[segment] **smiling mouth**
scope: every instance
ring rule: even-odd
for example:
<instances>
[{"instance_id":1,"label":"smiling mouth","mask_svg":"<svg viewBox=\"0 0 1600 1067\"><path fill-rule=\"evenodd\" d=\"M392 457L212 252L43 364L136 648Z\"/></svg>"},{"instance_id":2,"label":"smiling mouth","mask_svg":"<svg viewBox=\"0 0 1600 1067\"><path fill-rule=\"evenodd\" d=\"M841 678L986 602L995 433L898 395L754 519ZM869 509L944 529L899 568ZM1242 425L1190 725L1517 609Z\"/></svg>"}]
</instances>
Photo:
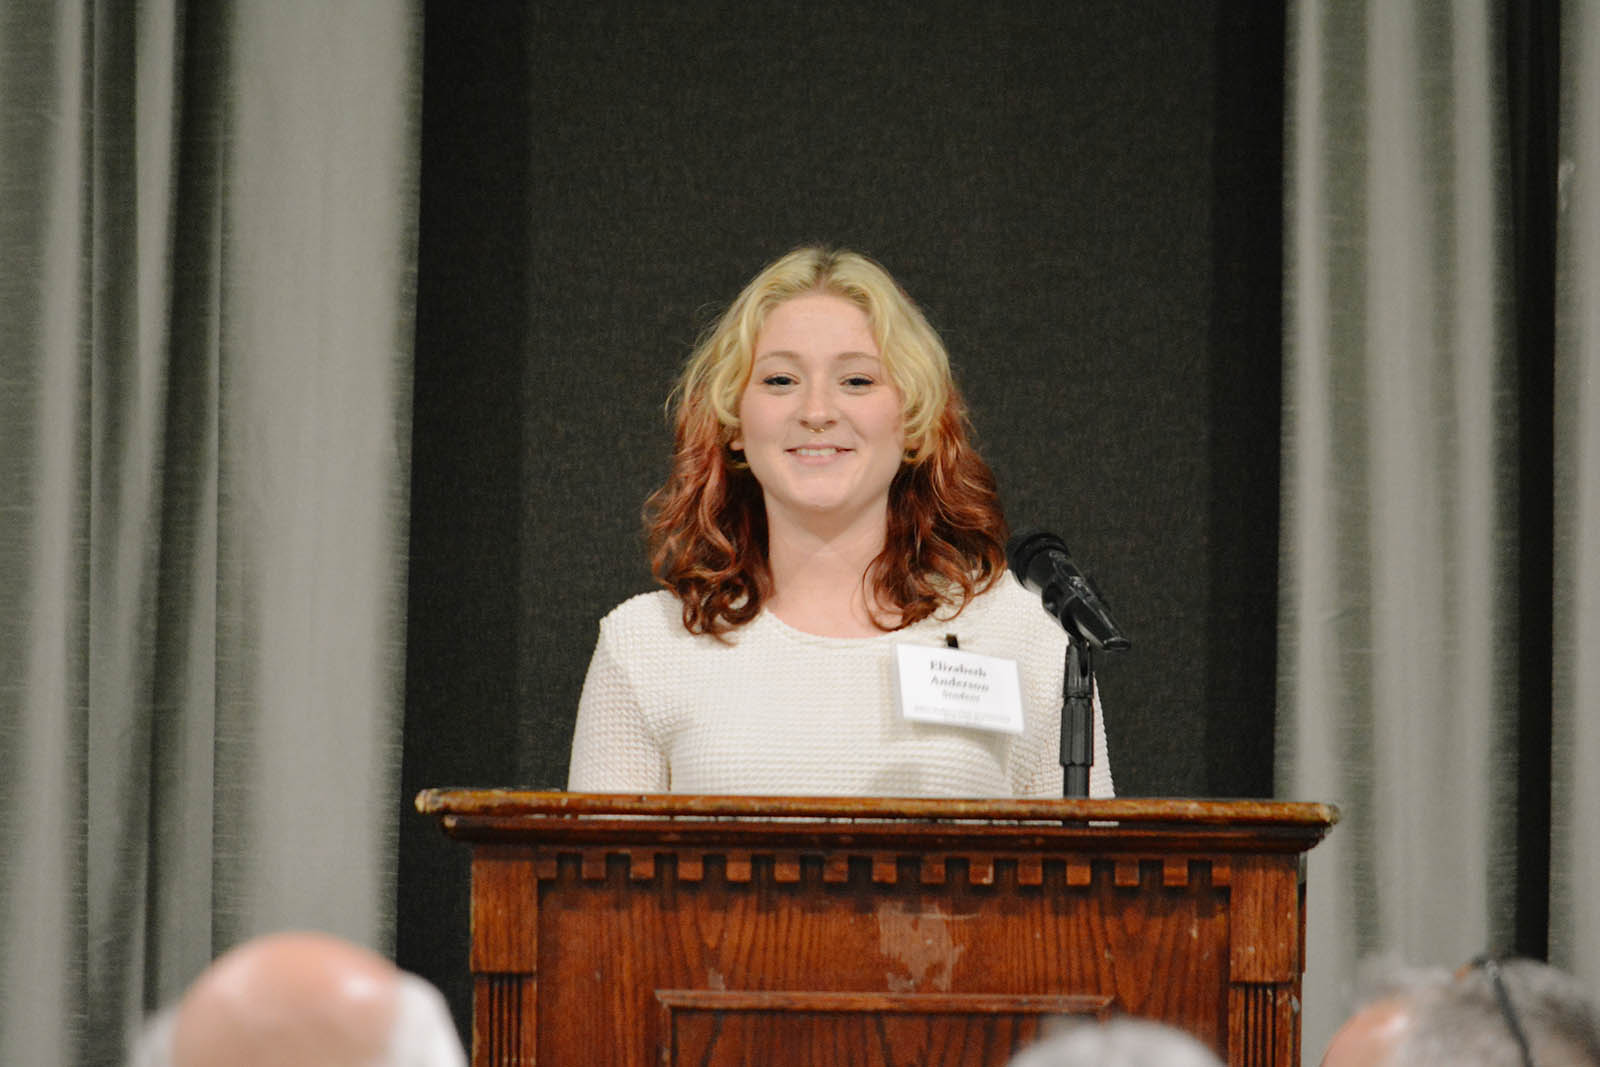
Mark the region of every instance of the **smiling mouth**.
<instances>
[{"instance_id":1,"label":"smiling mouth","mask_svg":"<svg viewBox=\"0 0 1600 1067\"><path fill-rule=\"evenodd\" d=\"M803 446L790 449L788 451L798 456L812 458L824 458L851 451L849 449L832 446Z\"/></svg>"}]
</instances>

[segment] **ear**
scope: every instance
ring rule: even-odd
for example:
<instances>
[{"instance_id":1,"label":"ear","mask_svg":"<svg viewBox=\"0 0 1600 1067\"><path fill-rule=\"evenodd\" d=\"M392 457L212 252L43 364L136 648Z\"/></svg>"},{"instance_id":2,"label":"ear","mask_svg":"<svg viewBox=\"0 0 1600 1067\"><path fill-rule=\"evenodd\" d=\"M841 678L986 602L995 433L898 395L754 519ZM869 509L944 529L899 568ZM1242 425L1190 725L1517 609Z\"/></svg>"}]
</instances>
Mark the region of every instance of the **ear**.
<instances>
[{"instance_id":1,"label":"ear","mask_svg":"<svg viewBox=\"0 0 1600 1067\"><path fill-rule=\"evenodd\" d=\"M737 434L728 442L728 448L733 451L744 451L744 443L742 438L742 434Z\"/></svg>"}]
</instances>

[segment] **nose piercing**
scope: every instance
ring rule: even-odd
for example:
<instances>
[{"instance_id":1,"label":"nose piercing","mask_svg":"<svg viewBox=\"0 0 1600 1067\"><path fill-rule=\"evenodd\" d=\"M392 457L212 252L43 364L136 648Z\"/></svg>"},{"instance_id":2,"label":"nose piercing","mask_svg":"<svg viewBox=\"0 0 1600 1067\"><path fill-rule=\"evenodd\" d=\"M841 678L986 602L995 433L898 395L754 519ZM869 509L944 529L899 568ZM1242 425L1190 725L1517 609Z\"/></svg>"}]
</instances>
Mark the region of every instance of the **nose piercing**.
<instances>
[{"instance_id":1,"label":"nose piercing","mask_svg":"<svg viewBox=\"0 0 1600 1067\"><path fill-rule=\"evenodd\" d=\"M809 431L815 434L819 434L825 431L825 427L817 426L808 427Z\"/></svg>"}]
</instances>

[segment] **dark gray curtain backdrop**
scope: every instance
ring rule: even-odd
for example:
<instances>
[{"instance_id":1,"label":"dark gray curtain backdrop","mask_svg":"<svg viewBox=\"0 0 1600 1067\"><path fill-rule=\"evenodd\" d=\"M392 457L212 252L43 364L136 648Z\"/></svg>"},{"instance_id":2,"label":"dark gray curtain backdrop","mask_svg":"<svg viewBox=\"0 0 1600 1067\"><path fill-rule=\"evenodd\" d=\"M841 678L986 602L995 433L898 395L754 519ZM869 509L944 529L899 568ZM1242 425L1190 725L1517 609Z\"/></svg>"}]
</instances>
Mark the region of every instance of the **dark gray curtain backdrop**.
<instances>
[{"instance_id":1,"label":"dark gray curtain backdrop","mask_svg":"<svg viewBox=\"0 0 1600 1067\"><path fill-rule=\"evenodd\" d=\"M393 940L404 627L421 4L348 5L312 0L186 4L178 0L8 0L0 9L0 809L0 1064L114 1066L149 1012L175 999L216 954L253 935L283 928L323 929L387 951Z\"/></svg>"},{"instance_id":2,"label":"dark gray curtain backdrop","mask_svg":"<svg viewBox=\"0 0 1600 1067\"><path fill-rule=\"evenodd\" d=\"M1599 98L1592 3L1298 0L1289 6L1285 429L1278 791L1337 803L1346 814L1336 833L1310 855L1304 1048L1318 1051L1351 1008L1359 959L1375 954L1449 968L1484 951L1546 957L1592 984L1600 970L1600 911L1593 892L1600 793L1593 787L1600 689L1591 663L1600 592L1596 402L1595 154Z\"/></svg>"},{"instance_id":3,"label":"dark gray curtain backdrop","mask_svg":"<svg viewBox=\"0 0 1600 1067\"><path fill-rule=\"evenodd\" d=\"M564 780L572 717L600 615L649 584L638 511L665 471L670 442L662 402L696 334L762 264L803 240L845 244L877 256L908 287L946 338L1013 523L1056 529L1105 590L1136 647L1100 668L1118 784L1124 793L1261 797L1272 791L1280 358L1283 18L1273 6L1151 1L1125 4L705 5L432 4L427 7L405 793L444 784L559 786ZM402 820L399 958L467 1004L465 857L429 821Z\"/></svg>"}]
</instances>

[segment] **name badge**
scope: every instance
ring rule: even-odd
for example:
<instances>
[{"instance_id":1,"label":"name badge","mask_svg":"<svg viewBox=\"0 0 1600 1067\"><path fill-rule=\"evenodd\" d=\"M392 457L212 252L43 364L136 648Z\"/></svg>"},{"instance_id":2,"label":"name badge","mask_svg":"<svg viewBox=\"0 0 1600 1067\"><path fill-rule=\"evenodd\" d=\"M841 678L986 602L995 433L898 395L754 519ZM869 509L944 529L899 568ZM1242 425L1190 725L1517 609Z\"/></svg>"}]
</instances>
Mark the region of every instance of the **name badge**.
<instances>
[{"instance_id":1,"label":"name badge","mask_svg":"<svg viewBox=\"0 0 1600 1067\"><path fill-rule=\"evenodd\" d=\"M902 715L908 720L1015 734L1023 732L1023 716L1018 669L1015 661L955 649L904 644L895 646L897 665L897 689Z\"/></svg>"}]
</instances>

